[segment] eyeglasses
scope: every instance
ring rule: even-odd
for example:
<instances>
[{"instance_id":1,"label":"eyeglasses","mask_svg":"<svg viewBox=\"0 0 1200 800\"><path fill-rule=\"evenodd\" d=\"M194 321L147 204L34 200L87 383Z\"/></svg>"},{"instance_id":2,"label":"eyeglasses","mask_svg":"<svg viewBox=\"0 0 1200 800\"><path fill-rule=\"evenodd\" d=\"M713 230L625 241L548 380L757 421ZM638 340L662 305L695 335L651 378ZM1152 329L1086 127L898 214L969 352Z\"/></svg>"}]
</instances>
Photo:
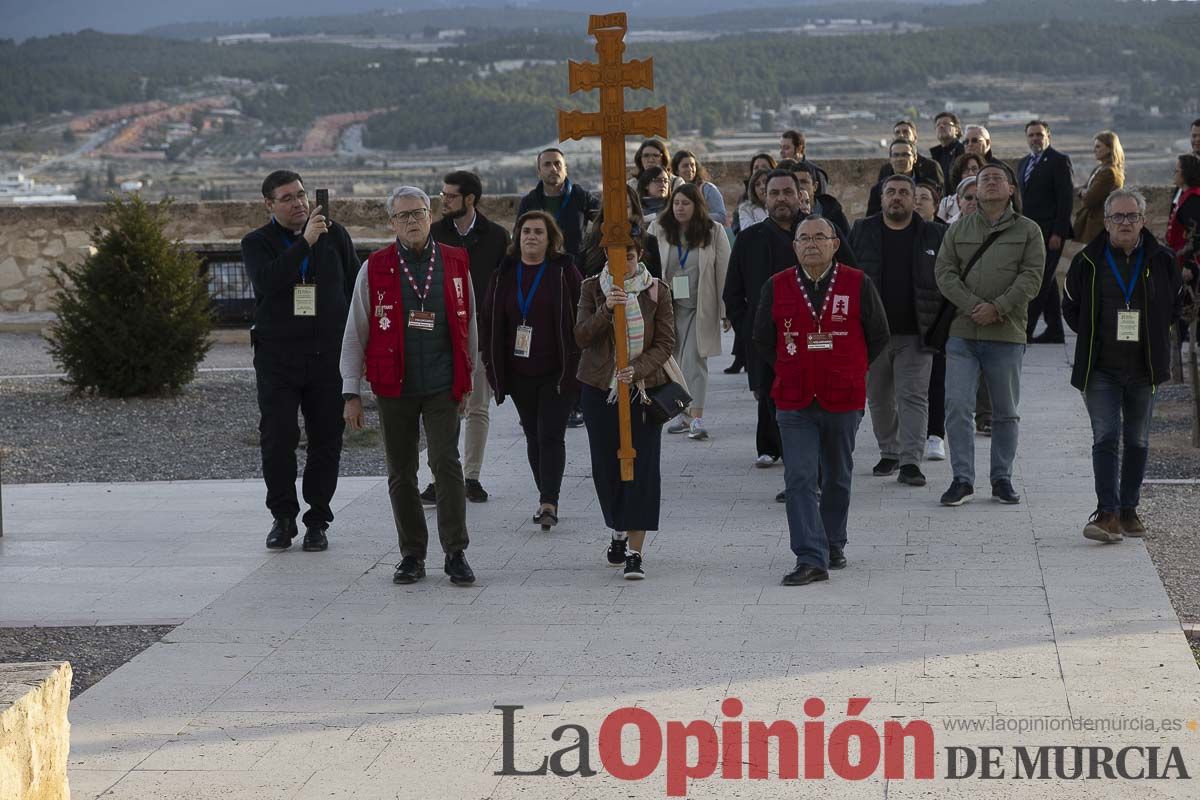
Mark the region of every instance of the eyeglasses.
<instances>
[{"instance_id":1,"label":"eyeglasses","mask_svg":"<svg viewBox=\"0 0 1200 800\"><path fill-rule=\"evenodd\" d=\"M648 183L655 185L666 185L668 182L668 178L664 177L657 178L653 179Z\"/></svg>"},{"instance_id":2,"label":"eyeglasses","mask_svg":"<svg viewBox=\"0 0 1200 800\"><path fill-rule=\"evenodd\" d=\"M800 234L795 239L796 243L805 244L814 243L820 245L833 241L833 237L823 234L812 235Z\"/></svg>"},{"instance_id":3,"label":"eyeglasses","mask_svg":"<svg viewBox=\"0 0 1200 800\"><path fill-rule=\"evenodd\" d=\"M968 202L968 201L972 202L976 200L976 195L963 195L960 201Z\"/></svg>"},{"instance_id":4,"label":"eyeglasses","mask_svg":"<svg viewBox=\"0 0 1200 800\"><path fill-rule=\"evenodd\" d=\"M969 143L982 143L986 141L983 137L969 137L965 140Z\"/></svg>"},{"instance_id":5,"label":"eyeglasses","mask_svg":"<svg viewBox=\"0 0 1200 800\"><path fill-rule=\"evenodd\" d=\"M421 221L429 214L429 210L425 208L421 208L415 210L395 213L390 216L390 219L402 222L415 221Z\"/></svg>"},{"instance_id":6,"label":"eyeglasses","mask_svg":"<svg viewBox=\"0 0 1200 800\"><path fill-rule=\"evenodd\" d=\"M303 189L294 194L289 194L282 197L274 198L273 202L277 204L289 205L298 200L303 201L307 198L307 194Z\"/></svg>"},{"instance_id":7,"label":"eyeglasses","mask_svg":"<svg viewBox=\"0 0 1200 800\"><path fill-rule=\"evenodd\" d=\"M448 200L452 200L459 199L463 197L463 195L458 193L441 192L440 196L443 201Z\"/></svg>"},{"instance_id":8,"label":"eyeglasses","mask_svg":"<svg viewBox=\"0 0 1200 800\"><path fill-rule=\"evenodd\" d=\"M1116 224L1133 224L1143 220L1143 214L1138 212L1132 213L1118 213L1109 215L1104 218Z\"/></svg>"}]
</instances>

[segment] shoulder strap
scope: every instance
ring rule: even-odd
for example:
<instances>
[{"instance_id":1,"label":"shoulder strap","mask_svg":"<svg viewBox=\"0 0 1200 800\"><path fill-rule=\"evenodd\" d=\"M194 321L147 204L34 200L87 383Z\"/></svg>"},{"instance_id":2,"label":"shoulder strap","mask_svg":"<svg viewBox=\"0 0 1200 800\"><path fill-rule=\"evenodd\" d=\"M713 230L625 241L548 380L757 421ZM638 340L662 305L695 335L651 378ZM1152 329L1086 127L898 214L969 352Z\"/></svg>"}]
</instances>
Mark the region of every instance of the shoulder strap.
<instances>
[{"instance_id":1,"label":"shoulder strap","mask_svg":"<svg viewBox=\"0 0 1200 800\"><path fill-rule=\"evenodd\" d=\"M976 251L968 262L959 280L965 280L968 274L990 246L999 238L1003 231L996 231L989 235L985 240L977 251Z\"/></svg>"}]
</instances>

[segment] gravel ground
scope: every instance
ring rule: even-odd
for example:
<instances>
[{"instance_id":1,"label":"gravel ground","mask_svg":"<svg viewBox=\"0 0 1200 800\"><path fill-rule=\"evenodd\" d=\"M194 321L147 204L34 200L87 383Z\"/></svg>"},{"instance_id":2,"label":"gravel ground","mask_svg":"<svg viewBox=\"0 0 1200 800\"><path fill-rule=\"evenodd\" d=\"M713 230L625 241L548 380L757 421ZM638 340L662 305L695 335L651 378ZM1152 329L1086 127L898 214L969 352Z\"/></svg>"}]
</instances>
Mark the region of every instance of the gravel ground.
<instances>
[{"instance_id":1,"label":"gravel ground","mask_svg":"<svg viewBox=\"0 0 1200 800\"><path fill-rule=\"evenodd\" d=\"M61 373L61 368L51 358L46 341L37 333L0 333L0 376ZM224 369L241 367L252 368L252 354L248 343L216 342L201 365L201 369ZM0 384L1 392L4 384Z\"/></svg>"},{"instance_id":2,"label":"gravel ground","mask_svg":"<svg viewBox=\"0 0 1200 800\"><path fill-rule=\"evenodd\" d=\"M0 440L3 452L3 480L7 483L151 481L162 480L243 479L262 477L254 374L250 372L203 373L177 397L125 400L73 395L65 384L53 379L6 379L0 383ZM340 474L346 476L371 476L387 474L378 426L378 415L372 399L367 398L367 430L346 436ZM297 460L303 467L303 434Z\"/></svg>"},{"instance_id":3,"label":"gravel ground","mask_svg":"<svg viewBox=\"0 0 1200 800\"><path fill-rule=\"evenodd\" d=\"M1197 519L1200 512L1200 486L1151 485L1144 488L1139 512L1147 526L1146 544L1174 607L1183 623L1200 623L1200 554L1197 550Z\"/></svg>"},{"instance_id":4,"label":"gravel ground","mask_svg":"<svg viewBox=\"0 0 1200 800\"><path fill-rule=\"evenodd\" d=\"M51 661L70 661L74 672L71 693L72 699L155 643L172 630L174 626L105 626L101 627L40 627L0 628L0 663Z\"/></svg>"},{"instance_id":5,"label":"gravel ground","mask_svg":"<svg viewBox=\"0 0 1200 800\"><path fill-rule=\"evenodd\" d=\"M1190 384L1176 384L1168 383L1158 387L1155 398L1155 407L1151 430L1151 445L1146 478L1189 479L1200 479L1200 449L1191 447L1192 404Z\"/></svg>"}]
</instances>

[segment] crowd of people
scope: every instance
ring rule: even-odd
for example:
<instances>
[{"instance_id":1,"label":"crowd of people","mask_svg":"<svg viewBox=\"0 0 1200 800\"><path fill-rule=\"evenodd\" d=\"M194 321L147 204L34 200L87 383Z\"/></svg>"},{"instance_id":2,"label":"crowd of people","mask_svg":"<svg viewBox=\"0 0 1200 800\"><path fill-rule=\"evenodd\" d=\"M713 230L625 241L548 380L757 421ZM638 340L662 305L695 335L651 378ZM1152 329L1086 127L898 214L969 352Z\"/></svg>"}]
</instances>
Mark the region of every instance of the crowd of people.
<instances>
[{"instance_id":1,"label":"crowd of people","mask_svg":"<svg viewBox=\"0 0 1200 800\"><path fill-rule=\"evenodd\" d=\"M512 232L483 215L481 178L462 169L444 176L439 221L425 192L409 185L393 189L385 204L395 241L360 264L348 232L308 198L300 174L282 169L267 176L261 189L270 221L242 240L243 260L258 301L253 331L270 549L287 549L299 534L296 480L300 414L308 437L302 485L305 551L326 551L344 429L365 426L362 396L368 386L376 398L400 555L392 580L403 585L424 578L429 534L424 505L432 506L450 583L472 585L466 503L489 501L482 478L491 405L513 400L538 496L531 522L550 532L558 523L569 427L586 427L594 488L610 535L605 558L631 580L644 579L645 534L660 527L662 430L700 442L719 434L706 423L710 359L722 355L723 333L733 330L732 374L744 369L757 407L754 468L785 467L781 492L796 562L782 583L805 586L845 567L855 437L867 408L880 454L871 474L924 487L923 462L949 458L953 477L939 502L954 508L974 498L976 435L991 436L989 482L994 501L1021 503L1012 479L1018 447L1022 360L1029 344L1064 344L1067 326L1077 334L1071 379L1092 422L1096 509L1081 531L1087 539L1110 544L1146 532L1138 511L1155 387L1167 380L1183 302L1200 278L1200 119L1191 126L1192 152L1177 157L1175 197L1162 241L1146 225L1146 198L1125 185L1123 148L1111 130L1094 136L1095 168L1077 189L1070 157L1052 147L1050 124L1034 119L1024 127L1029 152L1013 167L993 155L989 131L944 112L933 120L938 144L921 154L916 122L897 121L885 163L869 188L867 216L850 223L826 171L808 159L803 132L783 132L778 157L764 151L752 157L741 196L729 206L696 154L650 138L638 147L626 191L630 241L623 264L608 264L599 197L571 180L565 153L550 147L536 155L537 184L520 202ZM619 394L630 392L634 479L621 477ZM420 492L418 476L422 430L433 482ZM627 366L618 369L616 330L624 331ZM1057 266L1065 254L1071 261L1061 293Z\"/></svg>"}]
</instances>

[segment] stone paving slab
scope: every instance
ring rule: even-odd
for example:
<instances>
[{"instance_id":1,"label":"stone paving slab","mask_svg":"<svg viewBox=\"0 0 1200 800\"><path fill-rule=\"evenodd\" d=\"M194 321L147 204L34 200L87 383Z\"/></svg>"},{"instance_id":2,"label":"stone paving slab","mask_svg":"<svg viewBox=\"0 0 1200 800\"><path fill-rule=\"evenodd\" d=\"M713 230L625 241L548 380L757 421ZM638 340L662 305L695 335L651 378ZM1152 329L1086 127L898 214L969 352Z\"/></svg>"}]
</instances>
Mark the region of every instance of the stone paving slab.
<instances>
[{"instance_id":1,"label":"stone paving slab","mask_svg":"<svg viewBox=\"0 0 1200 800\"><path fill-rule=\"evenodd\" d=\"M559 725L582 725L591 735L591 767L598 770L597 737L605 715L626 705L644 708L660 720L721 722L726 697L743 701L742 720L805 722L805 700L823 698L826 737L847 719L848 697L871 698L862 718L879 731L887 720L928 720L936 738L936 781L885 779L881 769L864 780L694 780L687 796L701 798L1195 797L1192 781L945 780L946 746L1005 746L1010 770L1016 745L1178 747L1191 774L1200 769L1200 732L1188 729L1027 732L978 728L1089 716L1116 724L1138 719L1200 720L1200 675L1143 542L1104 547L1083 541L1079 530L1093 506L1088 425L1078 395L1068 388L1064 348L1038 346L1026 355L1021 451L1014 480L1025 502L1006 508L983 497L957 510L936 505L950 478L948 463L926 464L930 485L915 490L868 474L877 454L868 417L859 432L847 567L825 584L793 589L777 585L792 563L782 506L774 503L784 471L753 469L753 405L742 376L724 376L713 361L708 443L664 435L663 529L648 538L645 583L629 584L603 562L606 535L590 483L585 432L570 431L560 526L548 535L529 522L536 498L511 404L495 409L483 480L493 500L468 507L476 587L451 587L432 556L428 580L405 588L389 582L398 553L383 479L346 479L339 486L329 553L264 552L263 487L256 481L4 487L6 537L0 541L0 624L171 620L180 627L79 697L73 705L73 796L116 798L646 798L666 796L666 762L637 783L597 777L504 776L499 704L521 705L513 727L517 766L526 770L576 737L549 738ZM989 440L978 438L977 463L986 466ZM626 731L626 758L634 758L637 740Z\"/></svg>"}]
</instances>

